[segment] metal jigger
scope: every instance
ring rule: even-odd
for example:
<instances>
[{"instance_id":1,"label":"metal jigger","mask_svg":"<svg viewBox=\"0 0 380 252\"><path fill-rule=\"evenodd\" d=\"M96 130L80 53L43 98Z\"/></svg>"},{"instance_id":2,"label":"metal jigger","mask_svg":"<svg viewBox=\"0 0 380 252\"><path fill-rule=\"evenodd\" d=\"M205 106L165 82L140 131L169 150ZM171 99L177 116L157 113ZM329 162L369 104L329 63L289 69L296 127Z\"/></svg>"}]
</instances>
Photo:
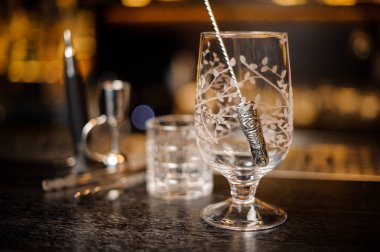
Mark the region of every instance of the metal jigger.
<instances>
[{"instance_id":1,"label":"metal jigger","mask_svg":"<svg viewBox=\"0 0 380 252\"><path fill-rule=\"evenodd\" d=\"M101 116L90 120L84 127L82 133L82 141L84 144L84 149L86 154L90 159L104 163L108 169L114 170L116 168L122 168L126 166L127 161L127 157L119 151L119 132L120 124L125 120L125 112L129 104L130 90L130 86L128 83L118 80L108 81L103 82L100 97L100 108ZM87 139L91 130L95 127L103 124L108 124L110 129L111 141L111 150L105 154L101 154L90 150L87 145Z\"/></svg>"}]
</instances>

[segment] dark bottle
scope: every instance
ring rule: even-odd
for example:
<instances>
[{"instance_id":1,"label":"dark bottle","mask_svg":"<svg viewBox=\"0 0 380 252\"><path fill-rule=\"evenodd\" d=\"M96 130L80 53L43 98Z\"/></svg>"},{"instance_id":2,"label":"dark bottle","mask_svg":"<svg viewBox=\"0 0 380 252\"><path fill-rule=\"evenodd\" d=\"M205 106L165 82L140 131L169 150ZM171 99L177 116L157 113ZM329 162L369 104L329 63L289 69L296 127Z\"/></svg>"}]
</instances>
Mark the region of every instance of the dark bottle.
<instances>
[{"instance_id":1,"label":"dark bottle","mask_svg":"<svg viewBox=\"0 0 380 252\"><path fill-rule=\"evenodd\" d=\"M65 47L64 51L65 69L65 77L66 97L69 115L69 123L73 140L75 151L77 155L81 150L81 136L83 127L87 123L88 119L87 103L86 94L86 87L84 82L79 73L76 62L74 49L72 45L71 33L70 30L64 30L64 43Z\"/></svg>"}]
</instances>

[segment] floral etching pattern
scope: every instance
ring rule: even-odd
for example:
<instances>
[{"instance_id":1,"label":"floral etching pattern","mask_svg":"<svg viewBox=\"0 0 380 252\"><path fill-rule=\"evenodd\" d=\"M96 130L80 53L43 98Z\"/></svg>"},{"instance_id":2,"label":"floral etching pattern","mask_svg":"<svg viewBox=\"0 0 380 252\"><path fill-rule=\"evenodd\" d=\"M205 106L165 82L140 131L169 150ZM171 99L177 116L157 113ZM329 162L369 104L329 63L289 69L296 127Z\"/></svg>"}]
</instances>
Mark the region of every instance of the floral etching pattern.
<instances>
[{"instance_id":1,"label":"floral etching pattern","mask_svg":"<svg viewBox=\"0 0 380 252\"><path fill-rule=\"evenodd\" d=\"M213 142L217 144L219 140L231 134L232 129L240 126L237 111L237 105L241 102L246 102L246 97L239 98L239 93L233 82L227 66L220 58L217 53L210 51L210 44L202 53L203 62L199 63L200 73L196 96L195 121L197 133L201 142ZM292 100L292 92L291 87L288 82L287 70L280 69L277 65L271 65L269 57L264 57L258 62L247 62L245 55L240 55L239 59L231 58L229 63L231 67L236 66L238 62L244 71L238 81L237 86L241 89L246 85L257 85L259 80L272 88L273 92L277 93L275 101L270 104L266 101L262 101L260 94L258 93L253 100L255 109L259 111L263 131L267 147L285 149L289 147L293 129Z\"/></svg>"}]
</instances>

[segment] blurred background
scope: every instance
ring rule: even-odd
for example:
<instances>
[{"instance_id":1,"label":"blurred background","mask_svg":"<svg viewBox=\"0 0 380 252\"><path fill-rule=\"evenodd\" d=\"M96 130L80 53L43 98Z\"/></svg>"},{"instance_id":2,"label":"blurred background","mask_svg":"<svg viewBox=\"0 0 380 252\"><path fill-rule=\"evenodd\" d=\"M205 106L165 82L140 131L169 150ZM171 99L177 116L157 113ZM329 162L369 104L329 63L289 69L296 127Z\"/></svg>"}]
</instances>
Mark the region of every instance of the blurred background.
<instances>
[{"instance_id":1,"label":"blurred background","mask_svg":"<svg viewBox=\"0 0 380 252\"><path fill-rule=\"evenodd\" d=\"M49 160L70 154L66 104L63 79L63 29L71 28L80 72L87 85L90 118L98 115L97 87L102 80L116 78L130 82L132 89L129 113L131 132L144 133L144 119L153 114L158 115L173 113L193 113L196 69L200 32L213 30L202 0L6 0L0 2L0 145L0 156L7 158ZM289 160L294 164L297 150L303 151L300 167L312 166L317 170L324 165L338 167L338 163L358 172L370 166L373 174L380 173L378 153L380 122L380 0L216 0L211 2L221 30L259 30L288 32L293 84L296 137Z\"/></svg>"}]
</instances>

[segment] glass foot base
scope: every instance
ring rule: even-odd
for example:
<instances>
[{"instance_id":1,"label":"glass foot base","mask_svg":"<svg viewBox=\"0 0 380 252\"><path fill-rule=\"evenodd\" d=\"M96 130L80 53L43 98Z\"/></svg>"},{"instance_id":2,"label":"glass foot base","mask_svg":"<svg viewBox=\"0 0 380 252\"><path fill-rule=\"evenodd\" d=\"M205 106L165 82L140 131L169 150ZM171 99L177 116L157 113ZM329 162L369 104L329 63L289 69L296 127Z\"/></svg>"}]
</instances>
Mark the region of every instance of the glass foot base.
<instances>
[{"instance_id":1,"label":"glass foot base","mask_svg":"<svg viewBox=\"0 0 380 252\"><path fill-rule=\"evenodd\" d=\"M258 199L251 203L234 203L231 198L223 202L210 205L205 208L201 211L201 219L211 225L225 229L241 231L249 231L269 229L284 223L287 218L286 212L272 205L266 203Z\"/></svg>"}]
</instances>

